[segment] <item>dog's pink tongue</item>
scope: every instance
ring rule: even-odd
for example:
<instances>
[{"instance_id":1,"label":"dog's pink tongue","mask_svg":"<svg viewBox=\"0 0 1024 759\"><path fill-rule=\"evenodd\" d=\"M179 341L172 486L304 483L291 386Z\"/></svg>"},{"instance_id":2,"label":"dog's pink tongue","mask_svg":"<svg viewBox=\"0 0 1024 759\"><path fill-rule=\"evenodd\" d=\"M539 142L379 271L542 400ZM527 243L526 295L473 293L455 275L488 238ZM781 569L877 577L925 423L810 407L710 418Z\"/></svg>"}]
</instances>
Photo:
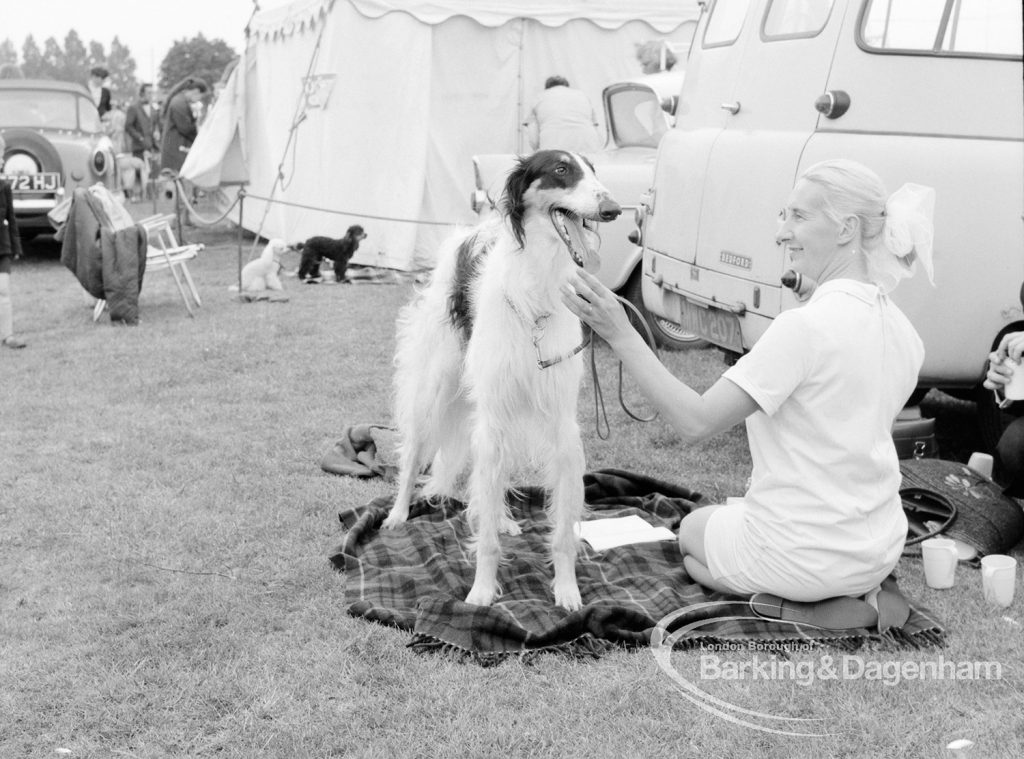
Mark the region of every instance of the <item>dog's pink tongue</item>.
<instances>
[{"instance_id":1,"label":"dog's pink tongue","mask_svg":"<svg viewBox=\"0 0 1024 759\"><path fill-rule=\"evenodd\" d=\"M574 250L583 259L583 268L590 273L596 273L600 268L600 256L599 251L601 243L601 239L597 232L584 226L582 220L574 219L566 219L566 228Z\"/></svg>"},{"instance_id":2,"label":"dog's pink tongue","mask_svg":"<svg viewBox=\"0 0 1024 759\"><path fill-rule=\"evenodd\" d=\"M601 264L600 250L601 238L597 232L589 229L583 228L583 235L586 241L586 245L587 255L584 260L584 268L588 273L595 274L599 271Z\"/></svg>"}]
</instances>

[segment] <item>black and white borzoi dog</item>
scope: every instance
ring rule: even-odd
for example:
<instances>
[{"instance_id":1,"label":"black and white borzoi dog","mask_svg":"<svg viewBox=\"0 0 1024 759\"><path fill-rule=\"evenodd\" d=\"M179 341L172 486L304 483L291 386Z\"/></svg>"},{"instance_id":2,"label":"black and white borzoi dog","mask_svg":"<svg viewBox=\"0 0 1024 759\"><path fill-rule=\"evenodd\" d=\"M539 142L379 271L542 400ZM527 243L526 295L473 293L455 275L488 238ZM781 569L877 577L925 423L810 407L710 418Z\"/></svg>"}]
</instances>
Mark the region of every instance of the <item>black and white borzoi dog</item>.
<instances>
[{"instance_id":1,"label":"black and white borzoi dog","mask_svg":"<svg viewBox=\"0 0 1024 759\"><path fill-rule=\"evenodd\" d=\"M583 605L575 574L576 540L574 526L584 513L583 475L586 463L577 420L577 399L583 372L583 332L580 321L561 303L560 293L574 267L598 268L596 222L614 220L622 211L584 157L564 151L542 151L519 160L506 181L500 215L452 238L442 247L430 284L399 314L395 380L396 420L401 439L399 490L384 527L392 528L406 521L416 479L429 463L431 476L421 494L451 496L468 486L468 515L475 537L476 577L465 601L489 606L499 593L496 576L501 554L499 533L520 534L505 501L505 492L525 475L539 477L549 494L555 602L570 611Z\"/></svg>"}]
</instances>

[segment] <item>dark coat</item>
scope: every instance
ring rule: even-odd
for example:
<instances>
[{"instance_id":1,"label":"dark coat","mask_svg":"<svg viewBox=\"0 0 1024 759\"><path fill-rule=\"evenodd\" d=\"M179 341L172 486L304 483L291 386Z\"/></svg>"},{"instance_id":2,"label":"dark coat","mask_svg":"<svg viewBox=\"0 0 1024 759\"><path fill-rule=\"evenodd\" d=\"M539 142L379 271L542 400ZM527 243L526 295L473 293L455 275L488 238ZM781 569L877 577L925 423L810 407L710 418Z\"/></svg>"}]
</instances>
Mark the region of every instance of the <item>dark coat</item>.
<instances>
[{"instance_id":1,"label":"dark coat","mask_svg":"<svg viewBox=\"0 0 1024 759\"><path fill-rule=\"evenodd\" d=\"M85 290L95 297L107 300L111 321L135 324L139 321L138 297L145 271L147 244L147 233L140 224L114 232L100 221L105 216L102 207L90 195L88 190L80 187L74 190L66 224L61 229L55 238L62 242L61 261L76 277Z\"/></svg>"},{"instance_id":2,"label":"dark coat","mask_svg":"<svg viewBox=\"0 0 1024 759\"><path fill-rule=\"evenodd\" d=\"M110 88L105 87L101 87L100 92L100 99L97 105L97 109L101 118L112 109Z\"/></svg>"},{"instance_id":3,"label":"dark coat","mask_svg":"<svg viewBox=\"0 0 1024 759\"><path fill-rule=\"evenodd\" d=\"M132 153L140 156L145 151L153 151L155 147L155 126L154 121L147 112L145 106L137 100L128 107L126 114L125 131L131 140L130 149Z\"/></svg>"},{"instance_id":4,"label":"dark coat","mask_svg":"<svg viewBox=\"0 0 1024 759\"><path fill-rule=\"evenodd\" d=\"M0 228L0 258L5 256L18 258L23 254L15 216L13 202L13 192L8 182L0 182L0 213L2 213L2 220Z\"/></svg>"},{"instance_id":5,"label":"dark coat","mask_svg":"<svg viewBox=\"0 0 1024 759\"><path fill-rule=\"evenodd\" d=\"M163 120L161 151L161 168L168 169L178 172L184 162L188 150L197 135L197 125L187 98L183 93L178 93L168 102Z\"/></svg>"}]
</instances>

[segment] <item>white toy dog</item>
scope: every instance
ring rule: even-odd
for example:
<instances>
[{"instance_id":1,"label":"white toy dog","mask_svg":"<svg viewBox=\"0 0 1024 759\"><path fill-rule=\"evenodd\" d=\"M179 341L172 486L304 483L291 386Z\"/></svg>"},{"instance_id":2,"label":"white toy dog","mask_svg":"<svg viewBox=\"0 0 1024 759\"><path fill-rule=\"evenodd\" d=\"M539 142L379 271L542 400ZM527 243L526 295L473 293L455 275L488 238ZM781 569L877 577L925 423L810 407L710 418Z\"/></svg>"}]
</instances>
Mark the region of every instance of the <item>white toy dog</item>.
<instances>
[{"instance_id":1,"label":"white toy dog","mask_svg":"<svg viewBox=\"0 0 1024 759\"><path fill-rule=\"evenodd\" d=\"M268 242L258 259L254 259L244 266L241 272L241 292L259 292L267 290L276 290L281 292L284 288L278 275L282 267L280 257L289 248L283 240L274 238Z\"/></svg>"}]
</instances>

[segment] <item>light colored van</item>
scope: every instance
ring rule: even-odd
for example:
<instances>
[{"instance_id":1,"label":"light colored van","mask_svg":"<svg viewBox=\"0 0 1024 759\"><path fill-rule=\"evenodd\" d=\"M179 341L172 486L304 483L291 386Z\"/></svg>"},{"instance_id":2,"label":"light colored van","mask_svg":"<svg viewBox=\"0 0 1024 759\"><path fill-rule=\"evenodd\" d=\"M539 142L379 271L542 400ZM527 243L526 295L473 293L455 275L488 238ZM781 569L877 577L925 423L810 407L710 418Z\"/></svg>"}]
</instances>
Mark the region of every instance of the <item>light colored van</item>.
<instances>
[{"instance_id":1,"label":"light colored van","mask_svg":"<svg viewBox=\"0 0 1024 759\"><path fill-rule=\"evenodd\" d=\"M892 295L923 337L927 354L920 378L921 388L939 387L964 396L975 392L984 417L992 423L991 394L977 392L987 354L1004 331L1024 329L1020 297L1024 274L1024 99L1022 87L1021 0L720 0L708 3L696 31L672 129L661 139L653 186L637 216L643 247L643 298L648 309L736 355L748 350L781 310L799 305L796 296L779 282L787 266L782 249L774 244L778 213L800 172L817 161L840 157L858 160L877 171L891 191L909 181L936 189L935 287L923 275L904 282Z\"/></svg>"}]
</instances>

